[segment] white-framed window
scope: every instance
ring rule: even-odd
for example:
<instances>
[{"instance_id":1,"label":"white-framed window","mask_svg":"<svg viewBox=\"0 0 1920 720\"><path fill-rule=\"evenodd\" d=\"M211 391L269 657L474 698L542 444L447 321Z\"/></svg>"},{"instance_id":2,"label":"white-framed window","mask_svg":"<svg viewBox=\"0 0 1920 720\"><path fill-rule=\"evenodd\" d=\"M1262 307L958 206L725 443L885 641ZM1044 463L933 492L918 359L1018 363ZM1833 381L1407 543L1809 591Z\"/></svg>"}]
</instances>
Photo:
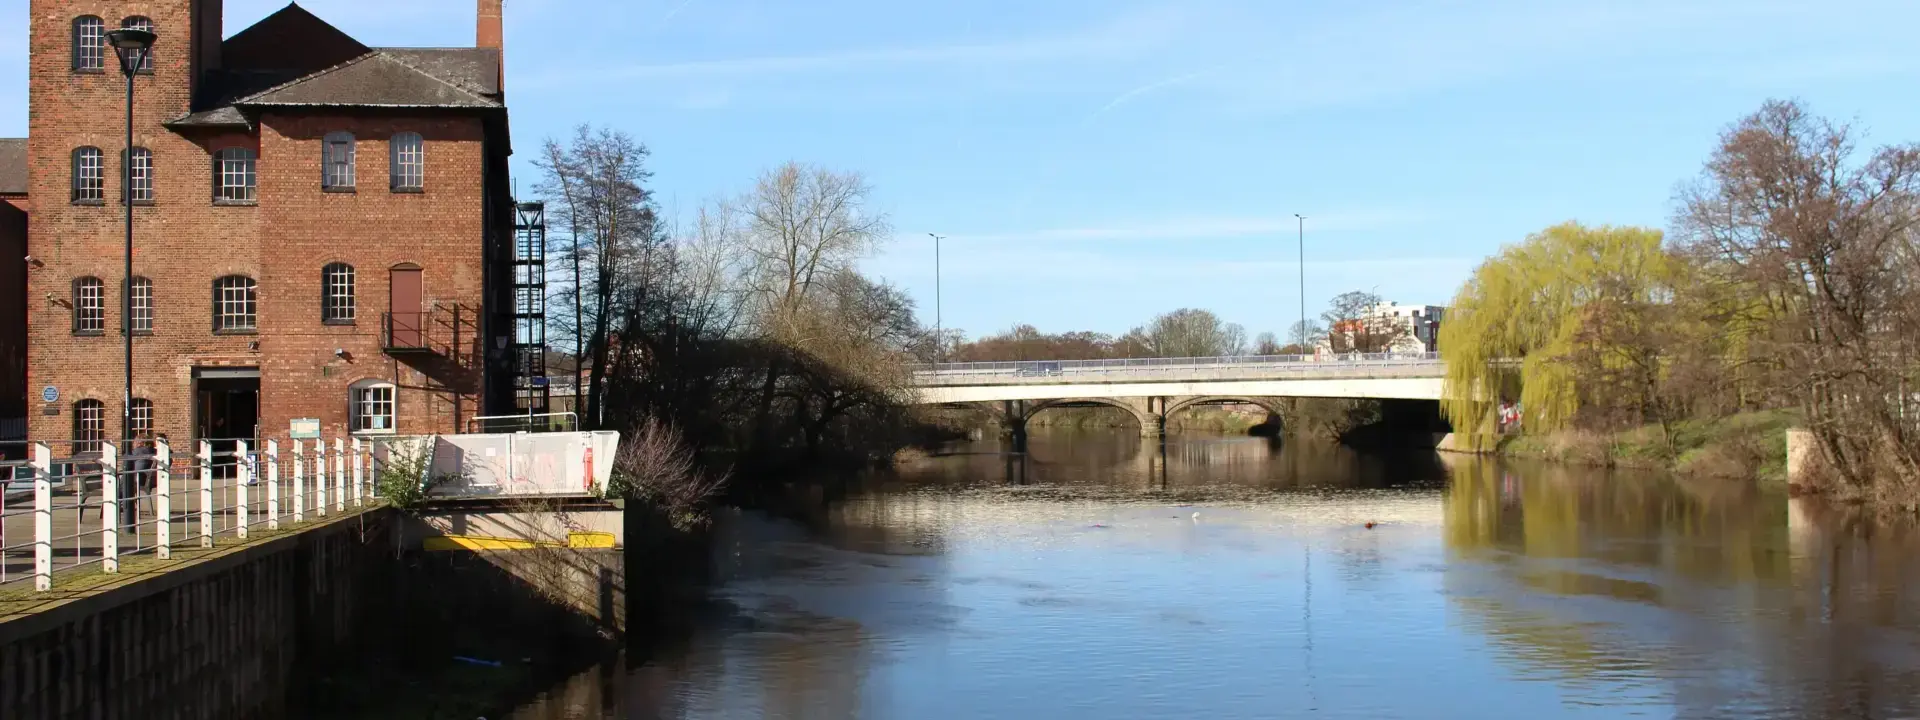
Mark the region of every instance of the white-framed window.
<instances>
[{"instance_id":1,"label":"white-framed window","mask_svg":"<svg viewBox=\"0 0 1920 720\"><path fill-rule=\"evenodd\" d=\"M326 323L347 324L352 323L356 320L355 271L353 266L345 263L330 263L323 268L322 279L322 320Z\"/></svg>"},{"instance_id":2,"label":"white-framed window","mask_svg":"<svg viewBox=\"0 0 1920 720\"><path fill-rule=\"evenodd\" d=\"M154 311L154 300L152 279L144 277L136 277L132 279L130 292L131 308L131 331L137 334L148 334L153 331Z\"/></svg>"},{"instance_id":3,"label":"white-framed window","mask_svg":"<svg viewBox=\"0 0 1920 720\"><path fill-rule=\"evenodd\" d=\"M391 189L403 191L416 191L424 188L424 142L421 134L410 132L401 132L394 135L390 141L390 177Z\"/></svg>"},{"instance_id":4,"label":"white-framed window","mask_svg":"<svg viewBox=\"0 0 1920 720\"><path fill-rule=\"evenodd\" d=\"M135 398L130 408L130 427L134 438L145 438L150 436L154 428L153 420L154 408L151 400L143 398Z\"/></svg>"},{"instance_id":5,"label":"white-framed window","mask_svg":"<svg viewBox=\"0 0 1920 720\"><path fill-rule=\"evenodd\" d=\"M102 334L105 328L105 306L104 283L99 277L81 277L74 280L73 295L73 333L78 334Z\"/></svg>"},{"instance_id":6,"label":"white-framed window","mask_svg":"<svg viewBox=\"0 0 1920 720\"><path fill-rule=\"evenodd\" d=\"M100 400L84 399L74 403L74 438L71 451L76 455L99 452L105 437L105 416L104 405Z\"/></svg>"},{"instance_id":7,"label":"white-framed window","mask_svg":"<svg viewBox=\"0 0 1920 720\"><path fill-rule=\"evenodd\" d=\"M96 16L84 15L73 20L73 69L77 71L90 72L104 72L107 49L104 20Z\"/></svg>"},{"instance_id":8,"label":"white-framed window","mask_svg":"<svg viewBox=\"0 0 1920 720\"><path fill-rule=\"evenodd\" d=\"M121 25L122 29L131 29L142 30L150 32L154 32L154 24L150 18L143 16L130 16L123 19ZM144 72L149 73L153 71L153 51L151 47L144 53L139 65L135 68L136 72Z\"/></svg>"},{"instance_id":9,"label":"white-framed window","mask_svg":"<svg viewBox=\"0 0 1920 720\"><path fill-rule=\"evenodd\" d=\"M331 190L347 190L355 187L355 140L352 134L344 132L333 132L325 135L323 141L323 188Z\"/></svg>"},{"instance_id":10,"label":"white-framed window","mask_svg":"<svg viewBox=\"0 0 1920 720\"><path fill-rule=\"evenodd\" d=\"M154 202L153 156L149 149L141 147L132 148L130 164L132 174L129 194L133 202L137 204Z\"/></svg>"},{"instance_id":11,"label":"white-framed window","mask_svg":"<svg viewBox=\"0 0 1920 720\"><path fill-rule=\"evenodd\" d=\"M363 381L353 385L350 390L351 431L357 433L395 433L396 387L390 383L375 381Z\"/></svg>"},{"instance_id":12,"label":"white-framed window","mask_svg":"<svg viewBox=\"0 0 1920 720\"><path fill-rule=\"evenodd\" d=\"M249 148L231 147L220 150L216 153L213 167L214 175L214 201L222 203L251 203L256 201L256 154Z\"/></svg>"},{"instance_id":13,"label":"white-framed window","mask_svg":"<svg viewBox=\"0 0 1920 720\"><path fill-rule=\"evenodd\" d=\"M213 290L214 332L253 332L257 326L257 302L255 281L248 276L233 275L221 277L215 281Z\"/></svg>"},{"instance_id":14,"label":"white-framed window","mask_svg":"<svg viewBox=\"0 0 1920 720\"><path fill-rule=\"evenodd\" d=\"M72 190L71 201L77 203L99 203L104 201L104 165L102 151L96 147L87 146L74 149L72 159Z\"/></svg>"}]
</instances>

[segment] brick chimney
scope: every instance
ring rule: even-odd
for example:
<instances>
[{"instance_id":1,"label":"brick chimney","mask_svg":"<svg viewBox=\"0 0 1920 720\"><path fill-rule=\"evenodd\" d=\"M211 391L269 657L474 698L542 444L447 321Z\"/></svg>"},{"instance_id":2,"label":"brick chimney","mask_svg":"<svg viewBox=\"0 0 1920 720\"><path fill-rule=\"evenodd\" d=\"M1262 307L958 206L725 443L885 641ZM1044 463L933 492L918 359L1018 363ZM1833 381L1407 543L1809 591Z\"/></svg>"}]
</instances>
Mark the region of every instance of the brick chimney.
<instances>
[{"instance_id":1,"label":"brick chimney","mask_svg":"<svg viewBox=\"0 0 1920 720\"><path fill-rule=\"evenodd\" d=\"M482 48L503 49L503 23L502 18L503 0L478 0L477 11L476 46Z\"/></svg>"},{"instance_id":2,"label":"brick chimney","mask_svg":"<svg viewBox=\"0 0 1920 720\"><path fill-rule=\"evenodd\" d=\"M504 93L503 0L477 0L476 48L490 48L499 51L497 87Z\"/></svg>"}]
</instances>

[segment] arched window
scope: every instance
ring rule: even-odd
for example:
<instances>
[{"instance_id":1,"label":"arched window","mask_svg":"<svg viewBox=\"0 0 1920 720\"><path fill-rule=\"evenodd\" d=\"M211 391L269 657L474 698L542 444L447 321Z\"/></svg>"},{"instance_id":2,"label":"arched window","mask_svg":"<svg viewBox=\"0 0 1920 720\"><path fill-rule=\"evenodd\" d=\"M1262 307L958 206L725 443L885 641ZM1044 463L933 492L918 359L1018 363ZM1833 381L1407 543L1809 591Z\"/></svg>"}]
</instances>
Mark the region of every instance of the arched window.
<instances>
[{"instance_id":1,"label":"arched window","mask_svg":"<svg viewBox=\"0 0 1920 720\"><path fill-rule=\"evenodd\" d=\"M213 168L214 202L226 204L250 204L256 201L256 157L253 149L238 147L230 147L216 151Z\"/></svg>"},{"instance_id":2,"label":"arched window","mask_svg":"<svg viewBox=\"0 0 1920 720\"><path fill-rule=\"evenodd\" d=\"M76 455L99 452L105 437L105 420L104 405L100 400L84 399L74 403L73 412L74 421L72 451Z\"/></svg>"},{"instance_id":3,"label":"arched window","mask_svg":"<svg viewBox=\"0 0 1920 720\"><path fill-rule=\"evenodd\" d=\"M73 281L72 302L73 319L72 329L75 334L84 335L96 335L104 333L105 323L105 307L104 284L99 277L78 277Z\"/></svg>"},{"instance_id":4,"label":"arched window","mask_svg":"<svg viewBox=\"0 0 1920 720\"><path fill-rule=\"evenodd\" d=\"M142 277L134 277L130 289L131 314L130 318L132 331L136 334L149 334L153 333L154 313L154 302L153 285L150 278Z\"/></svg>"},{"instance_id":5,"label":"arched window","mask_svg":"<svg viewBox=\"0 0 1920 720\"><path fill-rule=\"evenodd\" d=\"M348 191L355 187L355 140L352 134L344 132L333 132L325 135L323 142L323 190Z\"/></svg>"},{"instance_id":6,"label":"arched window","mask_svg":"<svg viewBox=\"0 0 1920 720\"><path fill-rule=\"evenodd\" d=\"M96 16L85 15L77 17L73 22L72 39L72 61L73 69L78 72L104 72L107 50L104 21Z\"/></svg>"},{"instance_id":7,"label":"arched window","mask_svg":"<svg viewBox=\"0 0 1920 720\"><path fill-rule=\"evenodd\" d=\"M98 147L84 146L75 149L72 154L71 172L72 184L71 201L78 204L95 204L104 202L104 169L102 152Z\"/></svg>"},{"instance_id":8,"label":"arched window","mask_svg":"<svg viewBox=\"0 0 1920 720\"><path fill-rule=\"evenodd\" d=\"M390 142L390 188L396 191L418 191L424 188L424 142L421 134L410 132L401 132L394 135Z\"/></svg>"},{"instance_id":9,"label":"arched window","mask_svg":"<svg viewBox=\"0 0 1920 720\"><path fill-rule=\"evenodd\" d=\"M142 147L134 147L131 152L130 166L131 172L129 195L135 204L151 204L154 199L153 158L150 150ZM127 153L123 151L123 162L127 162Z\"/></svg>"},{"instance_id":10,"label":"arched window","mask_svg":"<svg viewBox=\"0 0 1920 720\"><path fill-rule=\"evenodd\" d=\"M343 263L332 263L325 266L322 273L322 319L324 323L335 324L351 324L356 320L355 273L353 266Z\"/></svg>"},{"instance_id":11,"label":"arched window","mask_svg":"<svg viewBox=\"0 0 1920 720\"><path fill-rule=\"evenodd\" d=\"M390 383L374 380L365 380L353 384L350 389L351 431L357 433L380 433L389 434L395 432L396 387Z\"/></svg>"},{"instance_id":12,"label":"arched window","mask_svg":"<svg viewBox=\"0 0 1920 720\"><path fill-rule=\"evenodd\" d=\"M213 286L213 328L215 333L251 333L257 329L257 310L256 283L252 278L241 275L231 275L215 279Z\"/></svg>"},{"instance_id":13,"label":"arched window","mask_svg":"<svg viewBox=\"0 0 1920 720\"><path fill-rule=\"evenodd\" d=\"M123 19L121 23L121 28L142 30L154 33L154 25L150 18L143 16L130 16ZM136 72L149 73L153 72L153 49L149 48L143 55L140 65L136 68Z\"/></svg>"},{"instance_id":14,"label":"arched window","mask_svg":"<svg viewBox=\"0 0 1920 720\"><path fill-rule=\"evenodd\" d=\"M139 439L149 438L154 430L154 406L150 400L143 398L135 398L130 408L130 428L134 438Z\"/></svg>"}]
</instances>

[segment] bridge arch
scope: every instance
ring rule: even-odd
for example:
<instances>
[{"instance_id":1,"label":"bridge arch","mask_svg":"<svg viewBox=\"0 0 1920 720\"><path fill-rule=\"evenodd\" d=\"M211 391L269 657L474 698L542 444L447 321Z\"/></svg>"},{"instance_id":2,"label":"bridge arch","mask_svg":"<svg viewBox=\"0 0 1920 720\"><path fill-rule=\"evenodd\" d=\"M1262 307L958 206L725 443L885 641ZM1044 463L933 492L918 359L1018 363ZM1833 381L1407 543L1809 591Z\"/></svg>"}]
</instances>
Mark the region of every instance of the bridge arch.
<instances>
[{"instance_id":1,"label":"bridge arch","mask_svg":"<svg viewBox=\"0 0 1920 720\"><path fill-rule=\"evenodd\" d=\"M1282 415L1280 398L1268 397L1221 395L1217 396L1196 396L1180 398L1165 407L1164 414L1169 420L1177 413L1197 406L1235 403L1256 405L1277 416Z\"/></svg>"},{"instance_id":2,"label":"bridge arch","mask_svg":"<svg viewBox=\"0 0 1920 720\"><path fill-rule=\"evenodd\" d=\"M1136 404L1125 399L1089 397L1085 398L1062 398L1038 401L1026 404L1022 415L1017 419L1019 427L1024 428L1030 419L1043 411L1054 408L1095 405L1120 409L1135 421L1138 427L1144 430L1158 427L1157 421Z\"/></svg>"}]
</instances>

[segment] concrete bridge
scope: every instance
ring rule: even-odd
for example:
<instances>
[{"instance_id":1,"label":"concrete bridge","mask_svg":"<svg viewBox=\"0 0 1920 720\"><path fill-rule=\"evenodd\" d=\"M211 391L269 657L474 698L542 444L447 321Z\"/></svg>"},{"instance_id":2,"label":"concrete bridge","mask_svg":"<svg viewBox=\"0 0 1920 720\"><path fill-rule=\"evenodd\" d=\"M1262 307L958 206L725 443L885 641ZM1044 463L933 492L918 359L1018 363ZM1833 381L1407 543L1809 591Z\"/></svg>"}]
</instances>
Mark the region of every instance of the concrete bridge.
<instances>
[{"instance_id":1,"label":"concrete bridge","mask_svg":"<svg viewBox=\"0 0 1920 720\"><path fill-rule=\"evenodd\" d=\"M1160 435L1170 415L1201 404L1251 403L1278 413L1278 398L1300 397L1438 401L1441 397L1445 365L1434 352L1330 355L951 363L919 366L912 373L918 404L962 406L985 404L999 407L1009 428L1020 434L1031 416L1054 407L1111 406L1130 413L1146 435Z\"/></svg>"}]
</instances>

